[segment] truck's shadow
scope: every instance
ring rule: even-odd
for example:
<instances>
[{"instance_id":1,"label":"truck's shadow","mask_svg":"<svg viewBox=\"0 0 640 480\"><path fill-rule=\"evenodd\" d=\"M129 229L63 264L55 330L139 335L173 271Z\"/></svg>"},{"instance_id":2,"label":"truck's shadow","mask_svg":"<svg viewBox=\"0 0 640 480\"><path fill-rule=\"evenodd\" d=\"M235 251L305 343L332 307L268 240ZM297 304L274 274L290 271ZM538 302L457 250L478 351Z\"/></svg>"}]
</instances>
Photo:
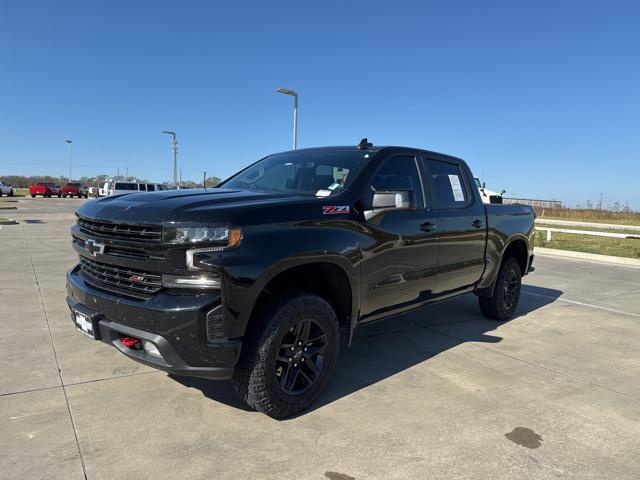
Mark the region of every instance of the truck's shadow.
<instances>
[{"instance_id":1,"label":"truck's shadow","mask_svg":"<svg viewBox=\"0 0 640 480\"><path fill-rule=\"evenodd\" d=\"M505 324L485 319L480 312L475 295L466 295L439 304L423 308L376 323L360 327L350 349L342 348L337 368L327 390L321 396L303 415L398 373L465 342L499 343L503 338L488 333ZM218 382L195 378L171 376L177 381L188 387L200 389L207 398L244 410L250 410L235 394L230 382ZM562 291L523 284L523 291L516 315L511 322L549 304L562 295Z\"/></svg>"}]
</instances>

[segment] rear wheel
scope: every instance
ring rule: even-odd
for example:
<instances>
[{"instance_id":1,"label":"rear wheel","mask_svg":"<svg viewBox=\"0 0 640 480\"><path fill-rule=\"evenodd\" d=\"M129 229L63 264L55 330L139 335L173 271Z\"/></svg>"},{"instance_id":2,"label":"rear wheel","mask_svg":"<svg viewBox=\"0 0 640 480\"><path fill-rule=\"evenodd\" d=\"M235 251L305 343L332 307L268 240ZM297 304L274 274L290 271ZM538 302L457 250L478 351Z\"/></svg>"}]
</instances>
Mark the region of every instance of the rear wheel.
<instances>
[{"instance_id":1,"label":"rear wheel","mask_svg":"<svg viewBox=\"0 0 640 480\"><path fill-rule=\"evenodd\" d=\"M233 382L237 393L249 406L276 419L287 418L305 409L314 402L329 382L336 364L339 347L339 332L337 318L331 306L323 298L309 293L299 292L283 298L266 311L263 317L256 320L247 333L241 356L233 376Z\"/></svg>"},{"instance_id":2,"label":"rear wheel","mask_svg":"<svg viewBox=\"0 0 640 480\"><path fill-rule=\"evenodd\" d=\"M520 267L516 259L509 257L504 260L499 272L492 297L479 297L479 305L482 312L488 318L501 321L507 321L513 314L519 301L521 286L521 272Z\"/></svg>"},{"instance_id":3,"label":"rear wheel","mask_svg":"<svg viewBox=\"0 0 640 480\"><path fill-rule=\"evenodd\" d=\"M31 194L31 197L34 198L37 196L35 194Z\"/></svg>"},{"instance_id":4,"label":"rear wheel","mask_svg":"<svg viewBox=\"0 0 640 480\"><path fill-rule=\"evenodd\" d=\"M9 197L13 197L14 196L14 192L13 189L11 189L8 195Z\"/></svg>"}]
</instances>

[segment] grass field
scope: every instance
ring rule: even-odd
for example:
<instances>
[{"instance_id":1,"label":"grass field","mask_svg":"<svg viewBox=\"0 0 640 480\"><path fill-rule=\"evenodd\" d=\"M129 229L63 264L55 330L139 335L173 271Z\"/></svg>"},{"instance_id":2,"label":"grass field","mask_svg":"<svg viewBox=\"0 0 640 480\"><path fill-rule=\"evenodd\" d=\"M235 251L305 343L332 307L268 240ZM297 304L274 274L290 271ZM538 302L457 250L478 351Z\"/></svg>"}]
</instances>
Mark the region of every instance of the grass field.
<instances>
[{"instance_id":1,"label":"grass field","mask_svg":"<svg viewBox=\"0 0 640 480\"><path fill-rule=\"evenodd\" d=\"M540 209L536 208L537 217L541 219L554 219L578 221L594 222L631 225L640 225L640 212L628 212L601 210L594 209L590 210L584 209Z\"/></svg>"},{"instance_id":2,"label":"grass field","mask_svg":"<svg viewBox=\"0 0 640 480\"><path fill-rule=\"evenodd\" d=\"M568 234L553 232L551 242L546 242L546 232L542 231L537 231L535 241L535 246L565 250L616 256L634 258L640 258L640 239L622 239L572 234Z\"/></svg>"}]
</instances>

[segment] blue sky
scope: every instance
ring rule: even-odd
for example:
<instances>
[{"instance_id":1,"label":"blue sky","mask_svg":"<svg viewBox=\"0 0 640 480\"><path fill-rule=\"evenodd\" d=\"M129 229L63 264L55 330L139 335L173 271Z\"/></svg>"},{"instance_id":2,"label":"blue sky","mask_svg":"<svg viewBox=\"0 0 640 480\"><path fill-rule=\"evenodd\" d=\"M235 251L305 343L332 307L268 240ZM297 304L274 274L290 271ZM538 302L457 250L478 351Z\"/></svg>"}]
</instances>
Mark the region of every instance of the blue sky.
<instances>
[{"instance_id":1,"label":"blue sky","mask_svg":"<svg viewBox=\"0 0 640 480\"><path fill-rule=\"evenodd\" d=\"M67 174L65 138L73 138L74 176L129 170L129 174L161 181L172 177L169 139L161 130L176 130L179 142L179 162L185 178L200 179L203 171L223 178L263 155L291 148L291 98L273 92L278 85L300 91L299 147L355 143L365 135L375 144L410 145L461 156L495 191L504 188L510 196L562 199L572 205L604 195L605 204L618 201L640 210L640 3L636 1L512 1L370 2L41 1L3 1L0 21L0 174Z\"/></svg>"}]
</instances>

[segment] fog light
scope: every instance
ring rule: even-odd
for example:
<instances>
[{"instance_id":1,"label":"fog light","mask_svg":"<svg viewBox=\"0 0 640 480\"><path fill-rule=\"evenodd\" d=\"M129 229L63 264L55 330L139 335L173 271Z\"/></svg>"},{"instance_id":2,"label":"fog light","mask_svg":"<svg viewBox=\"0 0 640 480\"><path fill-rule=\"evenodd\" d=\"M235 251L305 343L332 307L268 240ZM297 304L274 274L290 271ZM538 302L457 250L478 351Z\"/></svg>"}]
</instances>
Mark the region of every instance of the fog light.
<instances>
[{"instance_id":1,"label":"fog light","mask_svg":"<svg viewBox=\"0 0 640 480\"><path fill-rule=\"evenodd\" d=\"M149 354L155 356L163 358L157 346L151 342L146 340L143 340L143 348L145 352Z\"/></svg>"}]
</instances>

